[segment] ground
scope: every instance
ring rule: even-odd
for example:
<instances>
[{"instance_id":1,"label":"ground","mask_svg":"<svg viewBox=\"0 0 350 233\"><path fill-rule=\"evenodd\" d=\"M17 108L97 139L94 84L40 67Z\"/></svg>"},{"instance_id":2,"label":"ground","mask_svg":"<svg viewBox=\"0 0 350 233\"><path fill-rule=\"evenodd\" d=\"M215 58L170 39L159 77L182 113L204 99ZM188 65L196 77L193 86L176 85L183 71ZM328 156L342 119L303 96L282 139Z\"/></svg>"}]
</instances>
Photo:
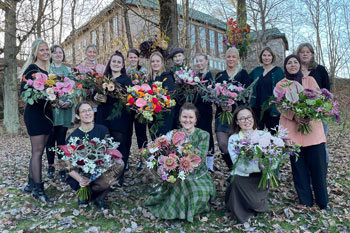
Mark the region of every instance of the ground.
<instances>
[{"instance_id":1,"label":"ground","mask_svg":"<svg viewBox=\"0 0 350 233\"><path fill-rule=\"evenodd\" d=\"M135 155L136 147L132 148L130 168L126 175L126 185L110 193L109 199L112 209L102 211L93 206L85 208L78 208L75 195L67 185L60 182L57 178L50 180L46 176L47 161L45 157L43 161L43 177L48 195L55 201L49 205L34 199L29 195L22 192L27 180L28 163L30 155L30 145L29 138L25 134L17 136L4 135L0 137L1 142L0 147L0 169L1 173L0 180L0 219L0 232L350 232L350 196L346 193L350 191L350 165L349 161L350 145L350 130L349 81L345 80L336 85L335 94L341 105L343 124L330 123L330 132L328 138L328 145L330 152L330 161L328 173L328 188L331 210L329 211L321 210L317 207L307 208L298 204L298 199L294 189L289 162L281 168L280 186L269 191L271 211L257 216L248 223L239 224L225 211L224 200L224 195L227 184L226 179L228 172L223 162L218 155L215 160L216 173L212 174L217 190L217 198L213 200L211 212L196 216L195 221L191 223L180 220L158 220L143 205L144 200L152 189L150 184L144 183L144 172L135 171L139 160Z\"/></svg>"}]
</instances>

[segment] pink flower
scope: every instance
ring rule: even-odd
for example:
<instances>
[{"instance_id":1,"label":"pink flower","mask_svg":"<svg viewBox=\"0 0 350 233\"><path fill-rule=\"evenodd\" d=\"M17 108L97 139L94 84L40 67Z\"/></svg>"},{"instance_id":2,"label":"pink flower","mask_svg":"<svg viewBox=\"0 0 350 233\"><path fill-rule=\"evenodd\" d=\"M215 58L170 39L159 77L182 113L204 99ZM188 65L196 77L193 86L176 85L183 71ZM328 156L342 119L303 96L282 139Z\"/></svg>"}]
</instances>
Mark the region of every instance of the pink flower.
<instances>
[{"instance_id":1,"label":"pink flower","mask_svg":"<svg viewBox=\"0 0 350 233\"><path fill-rule=\"evenodd\" d=\"M140 99L137 99L135 103L137 107L141 107L140 108L144 107L147 103L148 102L144 99L142 98L138 98Z\"/></svg>"},{"instance_id":2,"label":"pink flower","mask_svg":"<svg viewBox=\"0 0 350 233\"><path fill-rule=\"evenodd\" d=\"M244 88L239 86L237 89L238 92L241 92L245 89Z\"/></svg>"},{"instance_id":3,"label":"pink flower","mask_svg":"<svg viewBox=\"0 0 350 233\"><path fill-rule=\"evenodd\" d=\"M121 159L123 157L120 151L116 149L107 149L106 153L108 154L113 158L117 159Z\"/></svg>"},{"instance_id":4,"label":"pink flower","mask_svg":"<svg viewBox=\"0 0 350 233\"><path fill-rule=\"evenodd\" d=\"M166 157L162 155L158 158L158 162L161 166L162 165L164 164L164 160Z\"/></svg>"},{"instance_id":5,"label":"pink flower","mask_svg":"<svg viewBox=\"0 0 350 233\"><path fill-rule=\"evenodd\" d=\"M237 93L233 92L230 92L229 95L234 98L238 97L237 96Z\"/></svg>"},{"instance_id":6,"label":"pink flower","mask_svg":"<svg viewBox=\"0 0 350 233\"><path fill-rule=\"evenodd\" d=\"M102 74L104 73L105 67L105 66L101 64L97 64L96 67L96 69L95 69L97 73Z\"/></svg>"},{"instance_id":7,"label":"pink flower","mask_svg":"<svg viewBox=\"0 0 350 233\"><path fill-rule=\"evenodd\" d=\"M66 93L70 92L71 88L72 90L73 88L75 84L76 83L72 80L66 77L64 79L64 84L63 91Z\"/></svg>"},{"instance_id":8,"label":"pink flower","mask_svg":"<svg viewBox=\"0 0 350 233\"><path fill-rule=\"evenodd\" d=\"M158 147L168 147L170 144L170 140L169 142L168 138L164 137L160 137L155 140L155 145Z\"/></svg>"},{"instance_id":9,"label":"pink flower","mask_svg":"<svg viewBox=\"0 0 350 233\"><path fill-rule=\"evenodd\" d=\"M234 104L234 100L233 99L229 99L228 102L229 105L233 105Z\"/></svg>"},{"instance_id":10,"label":"pink flower","mask_svg":"<svg viewBox=\"0 0 350 233\"><path fill-rule=\"evenodd\" d=\"M201 160L200 156L197 155L190 151L186 153L185 156L186 157L191 161L193 167L198 167L200 164L202 160Z\"/></svg>"},{"instance_id":11,"label":"pink flower","mask_svg":"<svg viewBox=\"0 0 350 233\"><path fill-rule=\"evenodd\" d=\"M193 170L193 168L192 163L190 159L186 157L182 157L180 160L180 169L186 172L192 172Z\"/></svg>"},{"instance_id":12,"label":"pink flower","mask_svg":"<svg viewBox=\"0 0 350 233\"><path fill-rule=\"evenodd\" d=\"M142 87L138 85L134 85L132 88L136 91L139 91L141 88Z\"/></svg>"},{"instance_id":13,"label":"pink flower","mask_svg":"<svg viewBox=\"0 0 350 233\"><path fill-rule=\"evenodd\" d=\"M151 90L151 87L147 84L143 84L142 83L141 88L146 92L149 90Z\"/></svg>"},{"instance_id":14,"label":"pink flower","mask_svg":"<svg viewBox=\"0 0 350 233\"><path fill-rule=\"evenodd\" d=\"M33 80L29 79L28 81L27 79L27 84L30 86L34 85L33 84Z\"/></svg>"},{"instance_id":15,"label":"pink flower","mask_svg":"<svg viewBox=\"0 0 350 233\"><path fill-rule=\"evenodd\" d=\"M172 157L176 159L177 160L178 160L178 156L174 153L170 153L169 156L170 157Z\"/></svg>"},{"instance_id":16,"label":"pink flower","mask_svg":"<svg viewBox=\"0 0 350 233\"><path fill-rule=\"evenodd\" d=\"M163 159L164 163L163 165L165 170L170 171L175 170L178 165L175 158L173 157L168 156Z\"/></svg>"},{"instance_id":17,"label":"pink flower","mask_svg":"<svg viewBox=\"0 0 350 233\"><path fill-rule=\"evenodd\" d=\"M178 131L174 133L172 137L172 141L174 145L175 143L175 147L176 146L182 145L185 141L185 136L184 132L182 132Z\"/></svg>"},{"instance_id":18,"label":"pink flower","mask_svg":"<svg viewBox=\"0 0 350 233\"><path fill-rule=\"evenodd\" d=\"M161 175L165 173L165 170L163 166L159 166L157 170L157 173Z\"/></svg>"},{"instance_id":19,"label":"pink flower","mask_svg":"<svg viewBox=\"0 0 350 233\"><path fill-rule=\"evenodd\" d=\"M48 79L47 75L46 75L42 73L36 73L35 76L36 78L33 83L34 88L38 90L44 90L45 83Z\"/></svg>"}]
</instances>

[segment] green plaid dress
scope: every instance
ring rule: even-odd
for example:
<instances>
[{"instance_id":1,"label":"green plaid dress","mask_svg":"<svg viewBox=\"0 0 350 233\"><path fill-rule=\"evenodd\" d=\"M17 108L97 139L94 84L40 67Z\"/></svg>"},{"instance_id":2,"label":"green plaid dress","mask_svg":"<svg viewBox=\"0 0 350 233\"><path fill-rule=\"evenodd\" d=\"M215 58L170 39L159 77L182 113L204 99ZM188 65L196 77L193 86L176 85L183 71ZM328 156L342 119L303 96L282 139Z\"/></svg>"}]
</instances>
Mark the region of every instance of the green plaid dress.
<instances>
[{"instance_id":1,"label":"green plaid dress","mask_svg":"<svg viewBox=\"0 0 350 233\"><path fill-rule=\"evenodd\" d=\"M155 191L151 193L145 204L150 210L154 216L164 219L185 219L190 222L193 222L194 215L205 212L209 212L210 208L209 202L210 198L215 198L215 187L212 179L208 172L206 165L206 158L209 146L209 133L200 129L196 128L193 134L189 136L191 144L200 151L199 154L202 160L201 165L182 182L177 182L174 184L164 184Z\"/></svg>"}]
</instances>

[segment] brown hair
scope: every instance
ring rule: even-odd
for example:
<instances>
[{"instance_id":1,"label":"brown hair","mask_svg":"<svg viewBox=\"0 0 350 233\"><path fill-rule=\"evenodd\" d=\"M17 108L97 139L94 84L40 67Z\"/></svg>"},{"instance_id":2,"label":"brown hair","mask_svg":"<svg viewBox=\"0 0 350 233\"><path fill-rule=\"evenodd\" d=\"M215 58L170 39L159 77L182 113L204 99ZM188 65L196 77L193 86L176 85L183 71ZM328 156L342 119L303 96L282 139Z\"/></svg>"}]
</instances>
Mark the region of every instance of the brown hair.
<instances>
[{"instance_id":1,"label":"brown hair","mask_svg":"<svg viewBox=\"0 0 350 233\"><path fill-rule=\"evenodd\" d=\"M50 48L51 55L54 51L55 52L56 49L59 48L62 50L63 56L62 62L66 61L65 60L65 53L63 49L60 45L52 45ZM50 63L52 63L52 57L50 57Z\"/></svg>"},{"instance_id":2,"label":"brown hair","mask_svg":"<svg viewBox=\"0 0 350 233\"><path fill-rule=\"evenodd\" d=\"M296 55L300 57L301 50L305 47L307 47L309 49L312 54L311 60L310 61L308 65L308 69L309 71L315 69L318 65L318 64L315 60L315 52L312 45L309 43L303 43L299 45L296 52Z\"/></svg>"},{"instance_id":3,"label":"brown hair","mask_svg":"<svg viewBox=\"0 0 350 233\"><path fill-rule=\"evenodd\" d=\"M196 113L195 114L198 121L199 113L199 112L197 108L193 103L187 102L185 103L181 106L181 107L179 111L179 119L181 115L184 110L192 110Z\"/></svg>"},{"instance_id":4,"label":"brown hair","mask_svg":"<svg viewBox=\"0 0 350 233\"><path fill-rule=\"evenodd\" d=\"M263 53L266 51L267 51L272 55L272 59L271 64L273 64L275 62L276 58L276 57L271 48L269 47L265 47L260 53L259 57L259 61L262 65L263 64L262 57Z\"/></svg>"},{"instance_id":5,"label":"brown hair","mask_svg":"<svg viewBox=\"0 0 350 233\"><path fill-rule=\"evenodd\" d=\"M244 105L239 105L235 110L233 114L232 122L230 128L230 137L233 134L238 134L241 129L239 125L237 123L238 119L237 118L239 112L246 109L247 110L251 112L254 122L253 129L256 129L257 127L257 120L255 116L254 112L250 106Z\"/></svg>"},{"instance_id":6,"label":"brown hair","mask_svg":"<svg viewBox=\"0 0 350 233\"><path fill-rule=\"evenodd\" d=\"M78 115L79 115L80 111L79 112L80 107L84 104L87 104L93 109L92 103L88 101L84 100L82 101L80 101L77 105L75 109L75 114ZM74 123L77 124L81 123L80 122L80 120L75 117Z\"/></svg>"}]
</instances>

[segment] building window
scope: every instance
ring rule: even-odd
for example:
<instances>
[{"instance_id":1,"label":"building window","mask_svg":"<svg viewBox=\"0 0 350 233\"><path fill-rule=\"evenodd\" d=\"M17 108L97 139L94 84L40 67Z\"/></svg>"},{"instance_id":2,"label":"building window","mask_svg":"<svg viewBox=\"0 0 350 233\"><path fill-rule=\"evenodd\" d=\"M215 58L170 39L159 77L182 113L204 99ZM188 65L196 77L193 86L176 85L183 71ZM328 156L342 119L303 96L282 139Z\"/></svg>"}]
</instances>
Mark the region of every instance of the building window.
<instances>
[{"instance_id":1,"label":"building window","mask_svg":"<svg viewBox=\"0 0 350 233\"><path fill-rule=\"evenodd\" d=\"M218 34L218 51L220 56L224 51L223 44L223 34L219 33Z\"/></svg>"},{"instance_id":2,"label":"building window","mask_svg":"<svg viewBox=\"0 0 350 233\"><path fill-rule=\"evenodd\" d=\"M103 27L104 26L100 25L99 30L99 47L103 46Z\"/></svg>"},{"instance_id":3,"label":"building window","mask_svg":"<svg viewBox=\"0 0 350 233\"><path fill-rule=\"evenodd\" d=\"M117 16L113 18L113 36L114 38L118 37L118 20Z\"/></svg>"},{"instance_id":4,"label":"building window","mask_svg":"<svg viewBox=\"0 0 350 233\"><path fill-rule=\"evenodd\" d=\"M96 32L97 31L92 31L91 34L91 42L92 44L96 44L97 43Z\"/></svg>"},{"instance_id":5,"label":"building window","mask_svg":"<svg viewBox=\"0 0 350 233\"><path fill-rule=\"evenodd\" d=\"M205 53L206 51L205 52L206 44L206 29L202 27L199 27L199 36L200 46L202 51L200 52Z\"/></svg>"},{"instance_id":6,"label":"building window","mask_svg":"<svg viewBox=\"0 0 350 233\"><path fill-rule=\"evenodd\" d=\"M209 67L212 68L213 68L213 60L210 59L209 62Z\"/></svg>"},{"instance_id":7,"label":"building window","mask_svg":"<svg viewBox=\"0 0 350 233\"><path fill-rule=\"evenodd\" d=\"M216 56L215 47L215 32L213 30L209 30L209 38L210 52L209 50L210 55Z\"/></svg>"},{"instance_id":8,"label":"building window","mask_svg":"<svg viewBox=\"0 0 350 233\"><path fill-rule=\"evenodd\" d=\"M181 21L179 21L178 26L178 40L180 40L183 28L183 22Z\"/></svg>"},{"instance_id":9,"label":"building window","mask_svg":"<svg viewBox=\"0 0 350 233\"><path fill-rule=\"evenodd\" d=\"M191 43L191 45L194 45L196 40L195 33L195 25L189 24L190 27L188 31L189 31L189 36Z\"/></svg>"}]
</instances>

